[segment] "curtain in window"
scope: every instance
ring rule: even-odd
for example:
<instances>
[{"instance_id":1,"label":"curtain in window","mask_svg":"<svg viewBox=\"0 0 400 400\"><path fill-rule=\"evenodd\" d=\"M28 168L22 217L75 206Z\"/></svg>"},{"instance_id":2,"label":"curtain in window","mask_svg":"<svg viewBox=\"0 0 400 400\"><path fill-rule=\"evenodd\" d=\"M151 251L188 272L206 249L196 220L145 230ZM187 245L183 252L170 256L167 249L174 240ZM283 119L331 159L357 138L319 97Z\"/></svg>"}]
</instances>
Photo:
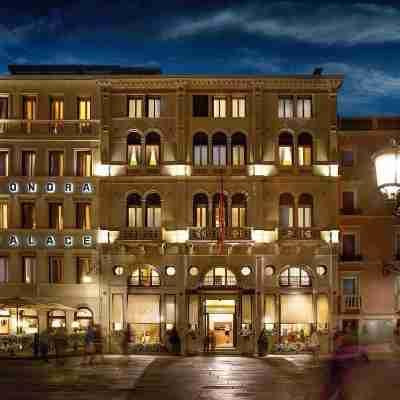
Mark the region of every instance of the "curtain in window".
<instances>
[{"instance_id":1,"label":"curtain in window","mask_svg":"<svg viewBox=\"0 0 400 400\"><path fill-rule=\"evenodd\" d=\"M197 205L195 210L196 214L195 226L198 227L206 227L207 225L207 206L199 205Z\"/></svg>"},{"instance_id":2,"label":"curtain in window","mask_svg":"<svg viewBox=\"0 0 400 400\"><path fill-rule=\"evenodd\" d=\"M128 103L128 114L129 118L142 118L142 99L138 98L129 98Z\"/></svg>"},{"instance_id":3,"label":"curtain in window","mask_svg":"<svg viewBox=\"0 0 400 400\"><path fill-rule=\"evenodd\" d=\"M155 228L159 228L161 225L161 208L159 207L148 207L147 210L147 227Z\"/></svg>"},{"instance_id":4,"label":"curtain in window","mask_svg":"<svg viewBox=\"0 0 400 400\"><path fill-rule=\"evenodd\" d=\"M34 176L35 174L36 154L35 152L31 151L24 151L22 154L22 172L23 176Z\"/></svg>"},{"instance_id":5,"label":"curtain in window","mask_svg":"<svg viewBox=\"0 0 400 400\"><path fill-rule=\"evenodd\" d=\"M165 319L166 324L170 324L175 325L176 323L176 296L174 295L166 295L165 298L165 310L166 314Z\"/></svg>"},{"instance_id":6,"label":"curtain in window","mask_svg":"<svg viewBox=\"0 0 400 400\"><path fill-rule=\"evenodd\" d=\"M208 164L208 146L206 145L194 145L194 165L197 166L207 166Z\"/></svg>"},{"instance_id":7,"label":"curtain in window","mask_svg":"<svg viewBox=\"0 0 400 400\"><path fill-rule=\"evenodd\" d=\"M235 166L241 166L245 165L245 147L242 145L234 145L232 148L232 165Z\"/></svg>"},{"instance_id":8,"label":"curtain in window","mask_svg":"<svg viewBox=\"0 0 400 400\"><path fill-rule=\"evenodd\" d=\"M128 227L135 228L142 227L142 209L139 205L139 207L132 206L128 206Z\"/></svg>"},{"instance_id":9,"label":"curtain in window","mask_svg":"<svg viewBox=\"0 0 400 400\"><path fill-rule=\"evenodd\" d=\"M243 207L237 206L232 206L232 227L237 228L246 226L246 208L242 206Z\"/></svg>"},{"instance_id":10,"label":"curtain in window","mask_svg":"<svg viewBox=\"0 0 400 400\"><path fill-rule=\"evenodd\" d=\"M226 99L224 98L214 98L213 103L214 114L214 118L225 118L226 116Z\"/></svg>"},{"instance_id":11,"label":"curtain in window","mask_svg":"<svg viewBox=\"0 0 400 400\"><path fill-rule=\"evenodd\" d=\"M319 294L317 300L317 319L318 329L326 329L328 328L329 318L329 305L328 296L324 294Z\"/></svg>"},{"instance_id":12,"label":"curtain in window","mask_svg":"<svg viewBox=\"0 0 400 400\"><path fill-rule=\"evenodd\" d=\"M23 257L23 282L26 283L33 283L33 278L34 270L36 263L36 258L34 257Z\"/></svg>"},{"instance_id":13,"label":"curtain in window","mask_svg":"<svg viewBox=\"0 0 400 400\"><path fill-rule=\"evenodd\" d=\"M8 258L6 257L0 257L0 283L6 283L8 280Z\"/></svg>"},{"instance_id":14,"label":"curtain in window","mask_svg":"<svg viewBox=\"0 0 400 400\"><path fill-rule=\"evenodd\" d=\"M87 177L92 176L92 155L90 151L78 151L77 154L77 158L76 175L79 176L83 176Z\"/></svg>"},{"instance_id":15,"label":"curtain in window","mask_svg":"<svg viewBox=\"0 0 400 400\"><path fill-rule=\"evenodd\" d=\"M52 99L51 102L51 120L57 120L55 121L63 120L64 118L64 101L61 99Z\"/></svg>"},{"instance_id":16,"label":"curtain in window","mask_svg":"<svg viewBox=\"0 0 400 400\"><path fill-rule=\"evenodd\" d=\"M78 229L83 229L87 230L91 229L91 220L90 211L91 205L88 203L77 203L76 206L76 225Z\"/></svg>"},{"instance_id":17,"label":"curtain in window","mask_svg":"<svg viewBox=\"0 0 400 400\"><path fill-rule=\"evenodd\" d=\"M190 295L189 300L188 321L190 325L191 329L197 329L199 322L199 299L198 295Z\"/></svg>"},{"instance_id":18,"label":"curtain in window","mask_svg":"<svg viewBox=\"0 0 400 400\"><path fill-rule=\"evenodd\" d=\"M83 277L84 279L84 277L89 275L90 271L90 258L86 257L78 257L77 261L78 267L78 282L80 283L84 283Z\"/></svg>"},{"instance_id":19,"label":"curtain in window","mask_svg":"<svg viewBox=\"0 0 400 400\"><path fill-rule=\"evenodd\" d=\"M281 323L313 323L314 319L313 314L313 310L312 295L304 294L281 295Z\"/></svg>"},{"instance_id":20,"label":"curtain in window","mask_svg":"<svg viewBox=\"0 0 400 400\"><path fill-rule=\"evenodd\" d=\"M290 228L288 227L293 227L294 217L293 218L294 211L293 207L289 206L280 206L280 226L283 227Z\"/></svg>"},{"instance_id":21,"label":"curtain in window","mask_svg":"<svg viewBox=\"0 0 400 400\"><path fill-rule=\"evenodd\" d=\"M9 158L8 155L8 151L0 151L0 176L8 176L8 162Z\"/></svg>"},{"instance_id":22,"label":"curtain in window","mask_svg":"<svg viewBox=\"0 0 400 400\"><path fill-rule=\"evenodd\" d=\"M131 167L138 167L141 163L141 145L137 144L138 145L128 145L128 166Z\"/></svg>"},{"instance_id":23,"label":"curtain in window","mask_svg":"<svg viewBox=\"0 0 400 400\"><path fill-rule=\"evenodd\" d=\"M310 166L312 163L312 148L309 146L299 146L298 151L299 161L299 165L302 166Z\"/></svg>"},{"instance_id":24,"label":"curtain in window","mask_svg":"<svg viewBox=\"0 0 400 400\"><path fill-rule=\"evenodd\" d=\"M232 117L235 118L244 118L245 116L245 98L233 98L232 101Z\"/></svg>"},{"instance_id":25,"label":"curtain in window","mask_svg":"<svg viewBox=\"0 0 400 400\"><path fill-rule=\"evenodd\" d=\"M0 97L0 120L8 119L8 97ZM6 128L6 122L2 122L0 121L0 133L4 133Z\"/></svg>"},{"instance_id":26,"label":"curtain in window","mask_svg":"<svg viewBox=\"0 0 400 400\"><path fill-rule=\"evenodd\" d=\"M35 120L36 118L36 98L34 97L25 97L24 99L23 116L25 120Z\"/></svg>"},{"instance_id":27,"label":"curtain in window","mask_svg":"<svg viewBox=\"0 0 400 400\"><path fill-rule=\"evenodd\" d=\"M279 156L280 164L284 166L290 166L293 164L292 153L292 147L290 146L284 146L280 145L279 148Z\"/></svg>"},{"instance_id":28,"label":"curtain in window","mask_svg":"<svg viewBox=\"0 0 400 400\"><path fill-rule=\"evenodd\" d=\"M160 156L159 155L159 145L152 145L146 144L146 159L149 167L157 167L159 163Z\"/></svg>"},{"instance_id":29,"label":"curtain in window","mask_svg":"<svg viewBox=\"0 0 400 400\"><path fill-rule=\"evenodd\" d=\"M64 156L63 152L57 151L53 152L49 152L49 175L52 176L63 176L64 168Z\"/></svg>"},{"instance_id":30,"label":"curtain in window","mask_svg":"<svg viewBox=\"0 0 400 400\"><path fill-rule=\"evenodd\" d=\"M134 295L128 295L128 300L127 321L131 323L142 324L160 324L160 295L140 294L136 294Z\"/></svg>"},{"instance_id":31,"label":"curtain in window","mask_svg":"<svg viewBox=\"0 0 400 400\"><path fill-rule=\"evenodd\" d=\"M213 145L213 165L216 166L225 166L226 164L226 146L224 145Z\"/></svg>"},{"instance_id":32,"label":"curtain in window","mask_svg":"<svg viewBox=\"0 0 400 400\"><path fill-rule=\"evenodd\" d=\"M8 203L0 203L0 229L8 229Z\"/></svg>"},{"instance_id":33,"label":"curtain in window","mask_svg":"<svg viewBox=\"0 0 400 400\"><path fill-rule=\"evenodd\" d=\"M90 99L83 99L83 98L78 100L78 119L81 120L90 120L91 118L91 103Z\"/></svg>"},{"instance_id":34,"label":"curtain in window","mask_svg":"<svg viewBox=\"0 0 400 400\"><path fill-rule=\"evenodd\" d=\"M121 329L122 328L123 322L123 294L113 294L112 297L112 322L114 326L114 328L116 324L120 324Z\"/></svg>"},{"instance_id":35,"label":"curtain in window","mask_svg":"<svg viewBox=\"0 0 400 400\"><path fill-rule=\"evenodd\" d=\"M36 228L35 207L33 203L22 203L21 207L22 209L22 224L23 228L31 229L35 229Z\"/></svg>"},{"instance_id":36,"label":"curtain in window","mask_svg":"<svg viewBox=\"0 0 400 400\"><path fill-rule=\"evenodd\" d=\"M242 323L245 324L251 324L252 322L252 302L251 295L242 295Z\"/></svg>"},{"instance_id":37,"label":"curtain in window","mask_svg":"<svg viewBox=\"0 0 400 400\"><path fill-rule=\"evenodd\" d=\"M50 228L61 230L63 229L63 205L58 203L50 203L49 206L49 216Z\"/></svg>"},{"instance_id":38,"label":"curtain in window","mask_svg":"<svg viewBox=\"0 0 400 400\"><path fill-rule=\"evenodd\" d=\"M277 322L276 314L276 310L275 295L268 295L268 293L265 297L264 319L264 323L273 323Z\"/></svg>"},{"instance_id":39,"label":"curtain in window","mask_svg":"<svg viewBox=\"0 0 400 400\"><path fill-rule=\"evenodd\" d=\"M311 98L298 98L297 101L297 116L300 118L311 118L312 105Z\"/></svg>"},{"instance_id":40,"label":"curtain in window","mask_svg":"<svg viewBox=\"0 0 400 400\"><path fill-rule=\"evenodd\" d=\"M293 99L291 98L280 98L278 104L278 114L279 118L292 118L293 116Z\"/></svg>"},{"instance_id":41,"label":"curtain in window","mask_svg":"<svg viewBox=\"0 0 400 400\"><path fill-rule=\"evenodd\" d=\"M148 117L151 118L160 118L161 99L157 98L148 98Z\"/></svg>"},{"instance_id":42,"label":"curtain in window","mask_svg":"<svg viewBox=\"0 0 400 400\"><path fill-rule=\"evenodd\" d=\"M61 257L52 256L49 258L50 276L50 283L62 283L63 279L63 258Z\"/></svg>"},{"instance_id":43,"label":"curtain in window","mask_svg":"<svg viewBox=\"0 0 400 400\"><path fill-rule=\"evenodd\" d=\"M301 228L308 228L312 226L312 208L309 206L303 206L298 208L298 227Z\"/></svg>"}]
</instances>

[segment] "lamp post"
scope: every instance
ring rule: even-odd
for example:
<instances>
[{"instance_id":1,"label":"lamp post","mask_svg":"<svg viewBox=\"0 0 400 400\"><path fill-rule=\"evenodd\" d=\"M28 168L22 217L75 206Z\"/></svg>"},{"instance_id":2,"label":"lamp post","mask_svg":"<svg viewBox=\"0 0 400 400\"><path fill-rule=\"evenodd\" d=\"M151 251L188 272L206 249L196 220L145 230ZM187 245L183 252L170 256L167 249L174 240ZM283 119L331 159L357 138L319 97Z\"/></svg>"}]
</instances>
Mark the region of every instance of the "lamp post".
<instances>
[{"instance_id":1,"label":"lamp post","mask_svg":"<svg viewBox=\"0 0 400 400\"><path fill-rule=\"evenodd\" d=\"M381 193L383 194L384 198L393 204L393 214L400 217L400 145L394 138L390 145L375 153L372 157L375 167L377 186Z\"/></svg>"}]
</instances>

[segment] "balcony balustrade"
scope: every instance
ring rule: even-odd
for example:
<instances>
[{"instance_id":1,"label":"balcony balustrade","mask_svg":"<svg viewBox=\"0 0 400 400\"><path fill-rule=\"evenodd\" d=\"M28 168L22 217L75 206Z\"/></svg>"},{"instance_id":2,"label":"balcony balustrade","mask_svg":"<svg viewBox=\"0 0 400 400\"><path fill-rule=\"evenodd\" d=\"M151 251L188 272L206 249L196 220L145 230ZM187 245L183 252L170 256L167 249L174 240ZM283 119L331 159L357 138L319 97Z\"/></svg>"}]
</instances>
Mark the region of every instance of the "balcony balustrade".
<instances>
[{"instance_id":1,"label":"balcony balustrade","mask_svg":"<svg viewBox=\"0 0 400 400\"><path fill-rule=\"evenodd\" d=\"M189 227L189 240L211 240L211 241L219 239L220 232L219 228L213 227ZM224 240L251 240L251 227L225 227L224 232Z\"/></svg>"},{"instance_id":2,"label":"balcony balustrade","mask_svg":"<svg viewBox=\"0 0 400 400\"><path fill-rule=\"evenodd\" d=\"M361 296L357 295L342 295L340 299L340 309L342 313L356 313L360 312L361 308L362 301Z\"/></svg>"},{"instance_id":3,"label":"balcony balustrade","mask_svg":"<svg viewBox=\"0 0 400 400\"><path fill-rule=\"evenodd\" d=\"M133 241L134 240L152 240L159 241L162 237L161 232L161 228L151 228L143 227L141 228L130 228L122 229L120 233L119 240Z\"/></svg>"}]
</instances>

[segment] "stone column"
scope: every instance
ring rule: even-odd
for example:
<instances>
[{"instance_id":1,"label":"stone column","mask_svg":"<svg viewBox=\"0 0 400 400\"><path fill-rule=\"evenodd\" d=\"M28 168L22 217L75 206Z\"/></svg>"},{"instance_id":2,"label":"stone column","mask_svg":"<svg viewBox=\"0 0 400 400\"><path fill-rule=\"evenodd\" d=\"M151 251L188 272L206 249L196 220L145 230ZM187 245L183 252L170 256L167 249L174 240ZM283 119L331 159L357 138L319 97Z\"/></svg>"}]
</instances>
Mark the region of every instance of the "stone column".
<instances>
[{"instance_id":1,"label":"stone column","mask_svg":"<svg viewBox=\"0 0 400 400\"><path fill-rule=\"evenodd\" d=\"M187 311L186 292L187 269L188 259L187 255L184 255L177 258L177 288L176 305L176 309L178 313L177 324L177 328L179 336L181 340L181 355L185 355L186 351L186 344L187 322Z\"/></svg>"}]
</instances>

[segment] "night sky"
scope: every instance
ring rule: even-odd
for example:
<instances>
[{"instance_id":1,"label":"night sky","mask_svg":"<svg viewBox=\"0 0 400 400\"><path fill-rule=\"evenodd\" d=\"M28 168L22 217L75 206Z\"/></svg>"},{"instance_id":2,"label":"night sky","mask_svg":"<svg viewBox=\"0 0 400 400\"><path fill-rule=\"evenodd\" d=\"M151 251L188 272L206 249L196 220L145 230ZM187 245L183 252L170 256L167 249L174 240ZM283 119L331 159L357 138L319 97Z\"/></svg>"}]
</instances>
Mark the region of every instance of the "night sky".
<instances>
[{"instance_id":1,"label":"night sky","mask_svg":"<svg viewBox=\"0 0 400 400\"><path fill-rule=\"evenodd\" d=\"M375 2L363 1L232 1L126 0L45 1L23 2L15 0L1 2L0 9L0 73L6 73L8 63L112 64L160 66L164 74L278 74L311 73L316 66L324 67L324 73L344 73L346 78L339 100L339 114L344 115L387 115L400 114L400 0Z\"/></svg>"}]
</instances>

